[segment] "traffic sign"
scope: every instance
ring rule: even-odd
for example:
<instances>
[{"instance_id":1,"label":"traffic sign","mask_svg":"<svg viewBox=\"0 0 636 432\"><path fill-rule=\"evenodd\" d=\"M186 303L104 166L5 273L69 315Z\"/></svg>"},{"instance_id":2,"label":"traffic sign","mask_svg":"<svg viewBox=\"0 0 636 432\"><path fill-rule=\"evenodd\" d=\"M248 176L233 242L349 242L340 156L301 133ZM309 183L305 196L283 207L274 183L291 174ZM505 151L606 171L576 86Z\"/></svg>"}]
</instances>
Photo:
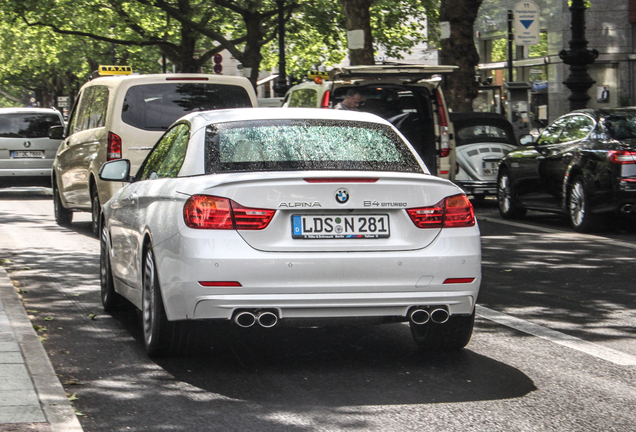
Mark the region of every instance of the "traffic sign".
<instances>
[{"instance_id":1,"label":"traffic sign","mask_svg":"<svg viewBox=\"0 0 636 432\"><path fill-rule=\"evenodd\" d=\"M529 45L537 45L540 41L540 11L537 5L531 1L521 1L514 6L514 28L515 44L524 46Z\"/></svg>"},{"instance_id":2,"label":"traffic sign","mask_svg":"<svg viewBox=\"0 0 636 432\"><path fill-rule=\"evenodd\" d=\"M221 64L223 59L222 55L218 53L213 56L213 60L215 64Z\"/></svg>"},{"instance_id":3,"label":"traffic sign","mask_svg":"<svg viewBox=\"0 0 636 432\"><path fill-rule=\"evenodd\" d=\"M223 70L223 68L221 64L215 64L213 68L214 72L217 74L221 74Z\"/></svg>"}]
</instances>

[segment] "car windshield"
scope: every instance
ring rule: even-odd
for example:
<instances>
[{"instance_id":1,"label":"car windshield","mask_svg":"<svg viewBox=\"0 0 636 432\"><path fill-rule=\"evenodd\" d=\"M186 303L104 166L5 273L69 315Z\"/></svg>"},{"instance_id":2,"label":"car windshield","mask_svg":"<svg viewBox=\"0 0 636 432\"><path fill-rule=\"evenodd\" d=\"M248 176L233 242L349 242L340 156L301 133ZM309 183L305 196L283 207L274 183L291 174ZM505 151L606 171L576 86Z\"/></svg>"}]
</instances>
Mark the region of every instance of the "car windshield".
<instances>
[{"instance_id":1,"label":"car windshield","mask_svg":"<svg viewBox=\"0 0 636 432\"><path fill-rule=\"evenodd\" d=\"M43 138L48 137L49 127L54 126L61 125L60 117L56 114L34 113L16 113L12 114L0 114L0 137L9 138Z\"/></svg>"},{"instance_id":2,"label":"car windshield","mask_svg":"<svg viewBox=\"0 0 636 432\"><path fill-rule=\"evenodd\" d=\"M455 124L456 132L456 145L458 146L470 144L474 143L493 142L513 143L514 139L510 135L507 130L497 126L491 125L479 125L463 127Z\"/></svg>"},{"instance_id":3,"label":"car windshield","mask_svg":"<svg viewBox=\"0 0 636 432\"><path fill-rule=\"evenodd\" d=\"M622 116L612 116L605 119L605 123L610 135L614 139L619 140L636 138L636 116L624 115Z\"/></svg>"},{"instance_id":4,"label":"car windshield","mask_svg":"<svg viewBox=\"0 0 636 432\"><path fill-rule=\"evenodd\" d=\"M206 136L206 173L216 173L250 171L311 170L360 170L410 172L423 173L422 169L406 144L389 126L349 121L325 120L284 120L264 121L251 121L223 123L219 125L208 126Z\"/></svg>"},{"instance_id":5,"label":"car windshield","mask_svg":"<svg viewBox=\"0 0 636 432\"><path fill-rule=\"evenodd\" d=\"M150 131L165 130L179 118L190 112L231 108L252 107L250 98L245 88L235 85L226 85L205 83L180 83L173 82L169 83L136 85L130 88L126 94L122 111L122 121L137 128Z\"/></svg>"}]
</instances>

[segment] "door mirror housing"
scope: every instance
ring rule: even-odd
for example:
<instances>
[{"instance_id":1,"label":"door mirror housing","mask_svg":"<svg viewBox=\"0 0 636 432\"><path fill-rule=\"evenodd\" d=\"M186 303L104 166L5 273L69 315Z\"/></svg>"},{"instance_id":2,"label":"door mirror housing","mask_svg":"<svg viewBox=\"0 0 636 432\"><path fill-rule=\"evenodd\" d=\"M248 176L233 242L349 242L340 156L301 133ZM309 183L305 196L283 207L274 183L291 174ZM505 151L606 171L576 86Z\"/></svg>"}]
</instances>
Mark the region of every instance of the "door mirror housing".
<instances>
[{"instance_id":1,"label":"door mirror housing","mask_svg":"<svg viewBox=\"0 0 636 432\"><path fill-rule=\"evenodd\" d=\"M100 169L99 176L100 180L109 181L132 182L133 179L130 176L130 167L131 169L130 161L126 159L120 159L118 160L110 161L103 164Z\"/></svg>"},{"instance_id":2,"label":"door mirror housing","mask_svg":"<svg viewBox=\"0 0 636 432\"><path fill-rule=\"evenodd\" d=\"M64 126L60 125L55 125L57 126L51 126L48 131L48 137L53 140L60 140L64 138Z\"/></svg>"},{"instance_id":3,"label":"door mirror housing","mask_svg":"<svg viewBox=\"0 0 636 432\"><path fill-rule=\"evenodd\" d=\"M525 146L530 145L534 143L534 137L530 134L524 134L519 137L519 141L520 145Z\"/></svg>"}]
</instances>

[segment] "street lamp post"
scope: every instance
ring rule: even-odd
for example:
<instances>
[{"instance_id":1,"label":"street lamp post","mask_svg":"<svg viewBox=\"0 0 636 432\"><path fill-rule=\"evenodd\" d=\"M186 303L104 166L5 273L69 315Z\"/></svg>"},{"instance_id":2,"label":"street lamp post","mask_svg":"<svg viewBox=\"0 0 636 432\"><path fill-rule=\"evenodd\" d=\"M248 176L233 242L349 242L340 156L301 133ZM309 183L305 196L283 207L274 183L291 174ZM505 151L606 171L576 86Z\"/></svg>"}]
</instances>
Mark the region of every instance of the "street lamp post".
<instances>
[{"instance_id":1,"label":"street lamp post","mask_svg":"<svg viewBox=\"0 0 636 432\"><path fill-rule=\"evenodd\" d=\"M587 50L588 42L585 37L585 13L586 7L583 0L573 0L570 7L571 15L571 25L572 37L569 43L570 51L563 50L558 54L564 63L570 65L570 75L564 83L572 93L568 99L570 102L570 110L581 109L587 107L587 102L591 99L587 92L595 83L588 73L587 66L593 63L598 56L598 50Z\"/></svg>"},{"instance_id":2,"label":"street lamp post","mask_svg":"<svg viewBox=\"0 0 636 432\"><path fill-rule=\"evenodd\" d=\"M274 90L278 96L284 96L288 88L286 74L285 49L285 43L284 39L285 35L284 3L284 1L286 0L276 0L278 7L279 44L279 73L275 87L274 85Z\"/></svg>"}]
</instances>

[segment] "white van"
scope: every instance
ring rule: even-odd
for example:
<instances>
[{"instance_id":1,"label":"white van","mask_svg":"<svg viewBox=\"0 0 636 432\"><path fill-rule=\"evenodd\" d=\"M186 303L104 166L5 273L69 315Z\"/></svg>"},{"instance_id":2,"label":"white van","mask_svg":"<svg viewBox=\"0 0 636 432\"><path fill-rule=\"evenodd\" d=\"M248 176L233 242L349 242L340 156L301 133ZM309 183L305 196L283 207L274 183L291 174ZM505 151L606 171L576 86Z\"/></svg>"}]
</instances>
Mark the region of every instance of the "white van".
<instances>
[{"instance_id":1,"label":"white van","mask_svg":"<svg viewBox=\"0 0 636 432\"><path fill-rule=\"evenodd\" d=\"M122 184L100 181L98 174L103 163L116 159L129 159L132 165L131 172L134 175L150 150L173 122L188 113L196 111L257 106L256 94L248 78L200 74L155 74L99 77L85 84L81 89L65 130L52 128L51 135L58 134L63 140L58 149L53 165L52 179L53 195L56 222L63 226L71 223L74 211L91 211L93 233L98 233L102 206Z\"/></svg>"},{"instance_id":2,"label":"white van","mask_svg":"<svg viewBox=\"0 0 636 432\"><path fill-rule=\"evenodd\" d=\"M333 70L327 76L313 75L314 81L305 82L291 87L285 96L283 107L333 108L344 100L348 91L354 88L360 95L362 100L357 110L376 114L392 123L409 141L424 161L430 172L434 175L454 181L456 172L455 147L452 124L450 122L441 84L443 76L453 73L457 66L415 65L376 65L340 67Z\"/></svg>"}]
</instances>

